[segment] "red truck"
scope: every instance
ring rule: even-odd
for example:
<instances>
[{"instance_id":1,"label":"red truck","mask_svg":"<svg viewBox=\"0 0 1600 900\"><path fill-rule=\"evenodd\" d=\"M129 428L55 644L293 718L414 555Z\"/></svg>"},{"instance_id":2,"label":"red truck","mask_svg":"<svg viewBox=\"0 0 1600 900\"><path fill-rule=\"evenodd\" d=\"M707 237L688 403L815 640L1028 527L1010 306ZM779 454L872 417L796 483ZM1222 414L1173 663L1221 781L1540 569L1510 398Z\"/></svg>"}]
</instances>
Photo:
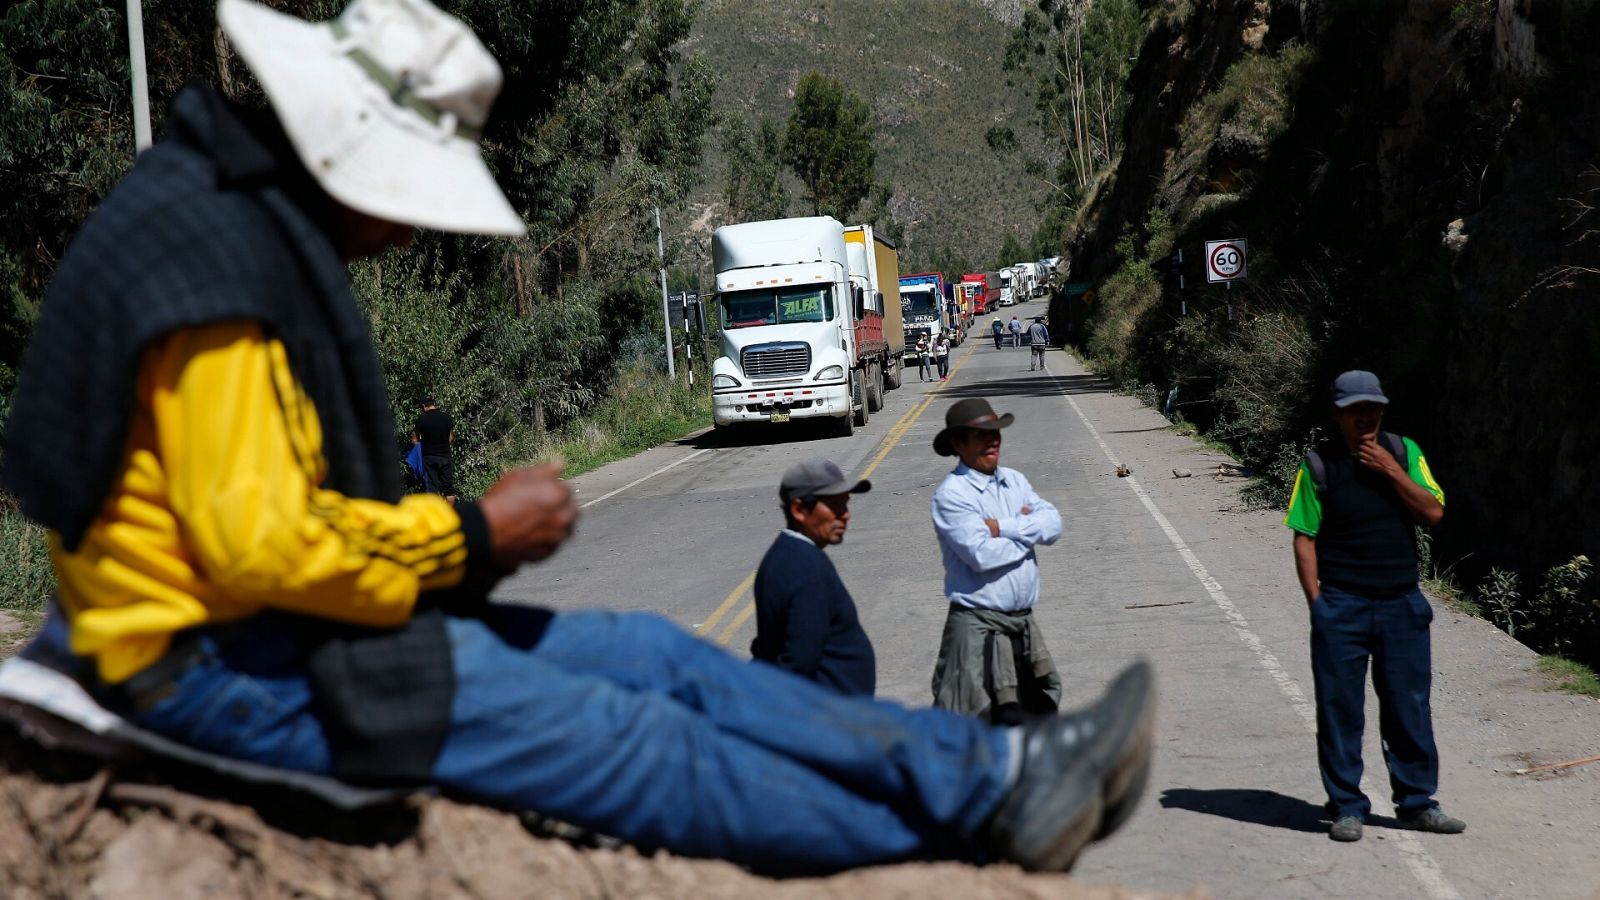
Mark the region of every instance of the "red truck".
<instances>
[{"instance_id":1,"label":"red truck","mask_svg":"<svg viewBox=\"0 0 1600 900\"><path fill-rule=\"evenodd\" d=\"M971 273L962 276L961 282L964 290L968 290L973 298L973 315L978 316L997 308L1000 295L1000 280L997 272ZM971 284L971 288L966 287Z\"/></svg>"}]
</instances>

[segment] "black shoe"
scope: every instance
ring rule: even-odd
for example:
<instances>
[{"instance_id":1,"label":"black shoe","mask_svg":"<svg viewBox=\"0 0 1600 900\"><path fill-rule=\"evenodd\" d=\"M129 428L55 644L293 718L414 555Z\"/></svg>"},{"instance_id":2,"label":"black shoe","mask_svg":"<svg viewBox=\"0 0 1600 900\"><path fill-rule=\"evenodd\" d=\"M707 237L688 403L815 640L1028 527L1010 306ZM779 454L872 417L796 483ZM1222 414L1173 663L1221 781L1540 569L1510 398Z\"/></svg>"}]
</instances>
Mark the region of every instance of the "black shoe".
<instances>
[{"instance_id":1,"label":"black shoe","mask_svg":"<svg viewBox=\"0 0 1600 900\"><path fill-rule=\"evenodd\" d=\"M1155 698L1153 669L1141 660L1126 668L1111 684L1098 702L1080 711L1057 715L1024 727L1022 767L1017 781L987 826L994 849L1003 858L1034 871L1069 871L1085 844L1108 836L1128 819L1148 779Z\"/></svg>"},{"instance_id":2,"label":"black shoe","mask_svg":"<svg viewBox=\"0 0 1600 900\"><path fill-rule=\"evenodd\" d=\"M1353 842L1361 840L1363 829L1363 818L1355 815L1338 816L1331 825L1329 835L1330 839L1339 842Z\"/></svg>"},{"instance_id":3,"label":"black shoe","mask_svg":"<svg viewBox=\"0 0 1600 900\"><path fill-rule=\"evenodd\" d=\"M1414 815L1401 815L1397 817L1401 826L1408 829L1439 834L1460 834L1467 828L1464 821L1445 814L1439 807L1435 806Z\"/></svg>"}]
</instances>

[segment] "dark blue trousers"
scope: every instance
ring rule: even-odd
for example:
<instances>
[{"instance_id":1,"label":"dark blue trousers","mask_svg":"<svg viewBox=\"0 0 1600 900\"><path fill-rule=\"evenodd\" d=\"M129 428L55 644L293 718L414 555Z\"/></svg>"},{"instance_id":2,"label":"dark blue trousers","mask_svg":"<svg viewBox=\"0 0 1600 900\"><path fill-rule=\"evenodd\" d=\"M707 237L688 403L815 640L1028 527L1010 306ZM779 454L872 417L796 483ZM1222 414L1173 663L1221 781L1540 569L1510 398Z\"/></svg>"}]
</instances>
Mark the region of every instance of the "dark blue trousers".
<instances>
[{"instance_id":1,"label":"dark blue trousers","mask_svg":"<svg viewBox=\"0 0 1600 900\"><path fill-rule=\"evenodd\" d=\"M1317 705L1319 767L1334 816L1367 816L1371 804L1360 788L1367 664L1372 659L1372 679L1380 710L1380 728L1394 803L1401 815L1413 815L1437 805L1438 757L1431 722L1431 652L1429 626L1434 616L1430 605L1418 588L1396 596L1368 597L1324 585L1321 597L1312 605L1311 656Z\"/></svg>"}]
</instances>

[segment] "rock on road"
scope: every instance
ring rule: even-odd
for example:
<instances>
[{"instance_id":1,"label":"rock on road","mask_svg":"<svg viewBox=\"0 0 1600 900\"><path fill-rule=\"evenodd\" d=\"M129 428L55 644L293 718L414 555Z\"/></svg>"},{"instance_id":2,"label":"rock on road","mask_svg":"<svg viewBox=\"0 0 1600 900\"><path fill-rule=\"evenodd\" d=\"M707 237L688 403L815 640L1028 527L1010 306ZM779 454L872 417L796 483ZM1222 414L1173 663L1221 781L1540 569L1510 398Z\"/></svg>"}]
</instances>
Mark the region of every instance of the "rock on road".
<instances>
[{"instance_id":1,"label":"rock on road","mask_svg":"<svg viewBox=\"0 0 1600 900\"><path fill-rule=\"evenodd\" d=\"M1328 841L1316 764L1305 605L1297 587L1282 513L1247 511L1237 497L1238 481L1209 478L1223 460L1169 429L1162 416L1109 389L1059 350L1047 354L1049 373L1029 372L1027 349L1000 349L976 335L953 353L951 380L922 384L910 368L903 389L886 393L886 407L850 439L785 425L726 441L711 433L688 437L573 480L585 509L576 538L559 555L500 586L496 599L568 609L591 606L659 612L744 656L754 631L747 580L782 524L775 488L785 467L808 456L829 455L850 475L871 469L874 491L853 499L847 541L829 551L856 600L878 656L880 697L924 705L945 610L939 554L929 520L930 492L952 465L929 448L951 401L981 395L1019 419L1006 433L1001 463L1021 470L1064 515L1064 537L1039 553L1044 585L1037 611L1065 683L1067 707L1090 700L1125 660L1144 654L1156 662L1161 690L1155 771L1140 810L1119 836L1086 852L1073 875L1148 890L1204 889L1225 898L1428 897L1593 897L1600 888L1600 764L1543 776L1515 776L1515 768L1593 755L1600 732L1600 702L1544 690L1531 653L1486 623L1435 601L1433 708L1442 761L1440 800L1470 825L1463 836L1424 835L1394 829L1370 692L1365 760L1376 815L1359 844ZM1025 319L1044 310L1035 304L1014 309ZM1173 469L1191 469L1197 477L1173 479Z\"/></svg>"}]
</instances>

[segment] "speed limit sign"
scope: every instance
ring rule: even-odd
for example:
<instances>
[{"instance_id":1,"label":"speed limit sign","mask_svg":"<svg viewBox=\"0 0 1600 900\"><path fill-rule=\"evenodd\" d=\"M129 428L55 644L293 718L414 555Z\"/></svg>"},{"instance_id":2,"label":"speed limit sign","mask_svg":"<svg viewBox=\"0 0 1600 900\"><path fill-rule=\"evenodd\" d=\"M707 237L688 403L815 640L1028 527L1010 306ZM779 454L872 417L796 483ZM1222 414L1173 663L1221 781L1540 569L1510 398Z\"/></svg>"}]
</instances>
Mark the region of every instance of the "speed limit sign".
<instances>
[{"instance_id":1,"label":"speed limit sign","mask_svg":"<svg viewBox=\"0 0 1600 900\"><path fill-rule=\"evenodd\" d=\"M1208 283L1244 280L1247 276L1247 242L1241 238L1236 240L1208 241L1205 246L1206 271Z\"/></svg>"}]
</instances>

